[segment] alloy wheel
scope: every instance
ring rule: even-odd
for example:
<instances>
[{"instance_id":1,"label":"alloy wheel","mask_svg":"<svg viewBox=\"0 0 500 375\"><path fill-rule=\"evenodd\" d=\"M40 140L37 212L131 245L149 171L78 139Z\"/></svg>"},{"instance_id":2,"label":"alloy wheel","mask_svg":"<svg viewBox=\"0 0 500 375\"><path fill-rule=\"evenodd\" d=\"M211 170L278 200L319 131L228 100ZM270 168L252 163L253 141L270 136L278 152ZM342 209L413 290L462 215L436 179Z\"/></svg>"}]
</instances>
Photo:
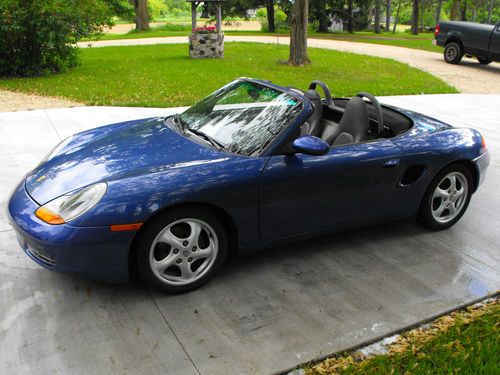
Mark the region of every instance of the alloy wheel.
<instances>
[{"instance_id":1,"label":"alloy wheel","mask_svg":"<svg viewBox=\"0 0 500 375\"><path fill-rule=\"evenodd\" d=\"M468 194L468 185L466 177L461 173L456 171L448 174L442 179L436 187L432 195L431 208L433 218L440 223L445 224L453 220L460 214L466 203Z\"/></svg>"},{"instance_id":2,"label":"alloy wheel","mask_svg":"<svg viewBox=\"0 0 500 375\"><path fill-rule=\"evenodd\" d=\"M185 218L171 223L159 232L152 244L149 255L149 261L151 269L157 278L164 283L177 286L186 285L193 283L201 278L210 271L216 259L219 246L218 238L213 228L206 222L198 219L190 218Z\"/></svg>"}]
</instances>

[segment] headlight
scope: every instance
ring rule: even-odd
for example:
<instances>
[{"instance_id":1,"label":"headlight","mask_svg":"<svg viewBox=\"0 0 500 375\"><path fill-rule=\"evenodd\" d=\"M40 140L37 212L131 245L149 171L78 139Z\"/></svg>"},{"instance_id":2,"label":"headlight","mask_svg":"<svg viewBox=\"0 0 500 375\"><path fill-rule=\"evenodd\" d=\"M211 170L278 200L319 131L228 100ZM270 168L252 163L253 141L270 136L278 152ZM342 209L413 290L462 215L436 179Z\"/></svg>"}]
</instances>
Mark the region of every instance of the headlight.
<instances>
[{"instance_id":1,"label":"headlight","mask_svg":"<svg viewBox=\"0 0 500 375\"><path fill-rule=\"evenodd\" d=\"M72 194L61 196L51 201L40 207L35 211L35 215L41 220L49 224L55 224L53 225L63 224L72 220L83 214L96 205L98 201L102 198L106 191L107 187L107 183L98 183L84 188Z\"/></svg>"}]
</instances>

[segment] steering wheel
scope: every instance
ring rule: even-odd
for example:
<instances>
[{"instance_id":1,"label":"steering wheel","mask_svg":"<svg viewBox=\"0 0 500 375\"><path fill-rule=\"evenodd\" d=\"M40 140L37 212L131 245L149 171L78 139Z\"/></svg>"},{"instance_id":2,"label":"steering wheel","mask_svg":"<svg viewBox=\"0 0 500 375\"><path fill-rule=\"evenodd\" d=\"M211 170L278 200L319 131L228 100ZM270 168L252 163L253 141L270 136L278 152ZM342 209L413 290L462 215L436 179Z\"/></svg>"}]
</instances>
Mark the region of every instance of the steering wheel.
<instances>
[{"instance_id":1,"label":"steering wheel","mask_svg":"<svg viewBox=\"0 0 500 375\"><path fill-rule=\"evenodd\" d=\"M383 133L384 125L383 120L382 109L380 104L376 98L371 94L365 92L361 92L355 95L361 98L367 98L372 104L375 109L378 124L377 131L377 136L381 135Z\"/></svg>"},{"instance_id":2,"label":"steering wheel","mask_svg":"<svg viewBox=\"0 0 500 375\"><path fill-rule=\"evenodd\" d=\"M333 107L335 106L333 101L331 95L330 91L327 85L323 82L319 80L315 80L310 83L308 90L316 90L316 87L319 86L321 87L324 93L326 101L327 106L329 107Z\"/></svg>"}]
</instances>

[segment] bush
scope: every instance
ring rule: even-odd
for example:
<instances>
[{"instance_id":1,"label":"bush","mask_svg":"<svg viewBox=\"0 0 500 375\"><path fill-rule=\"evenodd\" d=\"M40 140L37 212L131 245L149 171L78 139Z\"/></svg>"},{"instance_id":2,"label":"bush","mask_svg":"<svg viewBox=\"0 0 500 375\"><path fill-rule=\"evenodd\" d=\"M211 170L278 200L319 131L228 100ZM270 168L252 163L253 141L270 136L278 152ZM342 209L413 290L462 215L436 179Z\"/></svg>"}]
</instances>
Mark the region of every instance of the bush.
<instances>
[{"instance_id":1,"label":"bush","mask_svg":"<svg viewBox=\"0 0 500 375\"><path fill-rule=\"evenodd\" d=\"M100 0L0 0L0 76L29 76L53 73L62 71L76 65L78 48L74 45L80 39L93 33L102 31L102 26L111 24L111 11L107 4Z\"/></svg>"},{"instance_id":2,"label":"bush","mask_svg":"<svg viewBox=\"0 0 500 375\"><path fill-rule=\"evenodd\" d=\"M289 29L287 22L287 17L285 13L277 6L275 6L274 9L275 10L274 17L276 30L281 31L285 31ZM267 17L267 8L259 8L256 14L256 17L261 25L261 31L265 32L269 32L269 27Z\"/></svg>"}]
</instances>

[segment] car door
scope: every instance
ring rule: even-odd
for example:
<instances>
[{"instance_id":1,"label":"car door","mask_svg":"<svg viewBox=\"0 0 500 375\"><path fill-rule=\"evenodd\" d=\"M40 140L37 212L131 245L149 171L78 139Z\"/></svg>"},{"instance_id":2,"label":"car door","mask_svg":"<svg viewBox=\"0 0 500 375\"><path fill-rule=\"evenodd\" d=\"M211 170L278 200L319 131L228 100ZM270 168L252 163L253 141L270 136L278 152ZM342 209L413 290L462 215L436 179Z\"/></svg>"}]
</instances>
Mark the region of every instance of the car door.
<instances>
[{"instance_id":1,"label":"car door","mask_svg":"<svg viewBox=\"0 0 500 375\"><path fill-rule=\"evenodd\" d=\"M384 203L385 199L398 184L402 154L397 146L387 139L381 139L376 141L332 147L326 155L316 156L301 154L271 156L262 173L261 178L260 218L261 240L266 241L317 230L332 228L336 226L362 221L364 222L390 215L390 210Z\"/></svg>"},{"instance_id":2,"label":"car door","mask_svg":"<svg viewBox=\"0 0 500 375\"><path fill-rule=\"evenodd\" d=\"M500 23L497 23L497 24L491 36L490 44L489 49L489 56L492 60L499 61L500 61Z\"/></svg>"}]
</instances>

